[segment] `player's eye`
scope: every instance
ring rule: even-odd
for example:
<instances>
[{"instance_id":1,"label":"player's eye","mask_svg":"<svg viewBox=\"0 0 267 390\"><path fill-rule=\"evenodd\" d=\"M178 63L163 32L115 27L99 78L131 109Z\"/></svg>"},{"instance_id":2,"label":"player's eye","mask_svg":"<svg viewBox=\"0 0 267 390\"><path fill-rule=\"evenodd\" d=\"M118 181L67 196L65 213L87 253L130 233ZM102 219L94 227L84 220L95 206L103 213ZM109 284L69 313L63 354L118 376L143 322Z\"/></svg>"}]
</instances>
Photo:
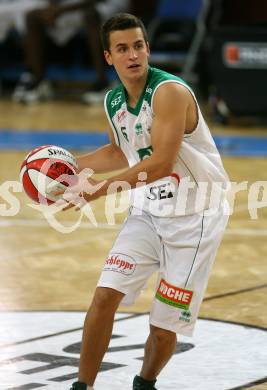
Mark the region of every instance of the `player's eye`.
<instances>
[{"instance_id":1,"label":"player's eye","mask_svg":"<svg viewBox=\"0 0 267 390\"><path fill-rule=\"evenodd\" d=\"M118 48L118 52L121 53L125 53L127 51L127 47L125 46L121 46Z\"/></svg>"},{"instance_id":2,"label":"player's eye","mask_svg":"<svg viewBox=\"0 0 267 390\"><path fill-rule=\"evenodd\" d=\"M135 49L137 49L135 50L142 49L144 46L143 42L138 42L140 43L135 44Z\"/></svg>"}]
</instances>

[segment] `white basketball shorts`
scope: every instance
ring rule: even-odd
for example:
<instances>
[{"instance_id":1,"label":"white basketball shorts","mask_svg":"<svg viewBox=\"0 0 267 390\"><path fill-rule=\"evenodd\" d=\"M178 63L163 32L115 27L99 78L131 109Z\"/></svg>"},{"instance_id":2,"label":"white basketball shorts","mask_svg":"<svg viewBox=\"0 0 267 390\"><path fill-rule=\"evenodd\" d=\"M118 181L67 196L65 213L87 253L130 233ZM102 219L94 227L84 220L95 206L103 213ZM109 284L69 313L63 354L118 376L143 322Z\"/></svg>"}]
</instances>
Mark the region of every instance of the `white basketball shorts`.
<instances>
[{"instance_id":1,"label":"white basketball shorts","mask_svg":"<svg viewBox=\"0 0 267 390\"><path fill-rule=\"evenodd\" d=\"M168 218L156 217L149 214L133 208L115 242L106 260L97 286L111 288L126 294L121 303L127 305L132 304L144 288L148 279L154 272L158 271L158 280L150 314L150 324L165 329L188 336L192 336L199 310L207 284L211 268L228 220L228 216L223 208L215 211L210 210L206 213Z\"/></svg>"}]
</instances>

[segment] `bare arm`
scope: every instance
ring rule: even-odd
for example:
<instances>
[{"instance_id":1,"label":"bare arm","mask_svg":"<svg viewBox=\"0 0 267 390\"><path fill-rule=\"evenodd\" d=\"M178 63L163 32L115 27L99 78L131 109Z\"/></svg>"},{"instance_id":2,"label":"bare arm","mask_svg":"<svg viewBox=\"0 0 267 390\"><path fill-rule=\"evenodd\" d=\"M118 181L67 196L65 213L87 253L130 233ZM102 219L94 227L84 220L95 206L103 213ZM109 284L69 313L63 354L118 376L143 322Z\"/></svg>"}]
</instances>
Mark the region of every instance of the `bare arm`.
<instances>
[{"instance_id":1,"label":"bare arm","mask_svg":"<svg viewBox=\"0 0 267 390\"><path fill-rule=\"evenodd\" d=\"M128 162L124 154L120 148L116 145L112 131L110 129L109 134L111 143L100 148L90 153L83 155L77 157L77 161L80 172L81 171L86 168L91 168L95 173L99 173L110 172L115 170L122 169L128 167Z\"/></svg>"},{"instance_id":2,"label":"bare arm","mask_svg":"<svg viewBox=\"0 0 267 390\"><path fill-rule=\"evenodd\" d=\"M146 183L150 183L163 177L168 176L172 173L173 167L182 141L186 126L188 113L194 104L193 99L190 93L186 88L174 83L167 83L159 88L154 97L154 111L155 115L153 121L151 131L151 137L153 152L150 157L140 162L118 175L114 176L107 180L106 184L95 194L99 196L106 195L109 185L116 181L126 181L134 189L138 180L138 174L146 171L147 177Z\"/></svg>"},{"instance_id":3,"label":"bare arm","mask_svg":"<svg viewBox=\"0 0 267 390\"><path fill-rule=\"evenodd\" d=\"M89 178L89 183L92 187L94 192L83 192L83 199L88 202L110 193L110 185L118 181L124 181L134 189L139 180L138 176L142 171L147 174L146 184L170 175L172 172L176 159L186 128L191 122L195 124L197 120L197 115L193 98L189 91L185 88L175 83L167 83L159 88L154 97L154 115L151 131L151 139L153 151L151 156L123 172L108 179L100 183ZM101 167L108 167L110 163L109 152L106 157L102 162L98 159L103 151L97 150L93 156L98 157L93 159L91 154L80 158L84 160L78 160L82 167L89 166L98 172ZM119 164L122 164L127 160L112 142L114 148L113 151L117 153ZM69 198L68 200L69 204L63 210L67 210L75 205L75 199ZM116 191L116 185L112 188ZM122 191L121 186L117 190ZM106 152L110 149L107 147ZM79 187L78 192L81 192Z\"/></svg>"}]
</instances>

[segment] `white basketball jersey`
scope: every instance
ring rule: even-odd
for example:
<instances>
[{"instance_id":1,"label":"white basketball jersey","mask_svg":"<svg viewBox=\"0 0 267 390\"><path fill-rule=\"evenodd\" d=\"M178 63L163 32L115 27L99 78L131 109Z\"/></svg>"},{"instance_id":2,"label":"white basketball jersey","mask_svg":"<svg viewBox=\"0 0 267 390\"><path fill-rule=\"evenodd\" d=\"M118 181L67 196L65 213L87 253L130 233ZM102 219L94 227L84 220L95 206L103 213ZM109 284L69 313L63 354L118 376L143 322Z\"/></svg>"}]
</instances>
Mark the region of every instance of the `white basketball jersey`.
<instances>
[{"instance_id":1,"label":"white basketball jersey","mask_svg":"<svg viewBox=\"0 0 267 390\"><path fill-rule=\"evenodd\" d=\"M194 131L190 134L184 134L183 140L177 156L172 175L156 181L145 186L141 186L137 189L132 190L131 203L138 209L142 209L154 215L166 217L192 214L219 206L219 200L223 200L227 188L228 178L223 166L221 159L208 127L205 122L199 107L196 101L198 111L198 123ZM105 109L114 134L117 145L122 149L128 161L130 167L147 158L153 153L150 134L153 117L153 98L158 88L165 83L173 82L185 86L196 100L194 94L190 88L182 79L161 70L150 67L148 71L148 78L143 92L135 108L128 106L127 101L127 94L122 84L107 93L105 100Z\"/></svg>"}]
</instances>

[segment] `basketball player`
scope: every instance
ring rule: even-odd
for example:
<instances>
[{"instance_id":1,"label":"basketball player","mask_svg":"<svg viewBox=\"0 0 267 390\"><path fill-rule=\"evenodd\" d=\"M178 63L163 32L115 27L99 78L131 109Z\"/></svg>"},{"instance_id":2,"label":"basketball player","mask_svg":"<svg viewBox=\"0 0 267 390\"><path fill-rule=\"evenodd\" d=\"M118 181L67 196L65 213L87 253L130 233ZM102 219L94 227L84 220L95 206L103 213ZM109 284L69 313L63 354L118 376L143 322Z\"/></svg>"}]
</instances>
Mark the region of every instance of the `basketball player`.
<instances>
[{"instance_id":1,"label":"basketball player","mask_svg":"<svg viewBox=\"0 0 267 390\"><path fill-rule=\"evenodd\" d=\"M102 37L105 58L108 64L114 66L121 81L120 85L107 93L105 100L106 113L110 123L110 144L78 159L80 170L90 166L96 173L125 168L123 172L110 178L94 194L83 193L85 200L90 201L107 194L111 184L126 181L137 195L133 197L129 215L105 262L92 303L85 320L78 381L72 385L71 390L87 390L92 389L104 355L107 350L111 336L115 312L121 303L132 304L153 272L158 272L158 280L150 314L150 333L146 342L144 361L140 372L133 380L133 390L144 390L155 389L156 379L175 351L177 339L175 334L192 335L212 264L223 234L228 218L225 212L225 188L228 180L219 155L191 88L180 78L148 65L149 49L146 32L141 21L131 14L118 14L104 23ZM74 207L74 193L67 208ZM217 205L210 201L216 192ZM98 182L90 180L92 186ZM146 185L141 184L145 177Z\"/></svg>"}]
</instances>

